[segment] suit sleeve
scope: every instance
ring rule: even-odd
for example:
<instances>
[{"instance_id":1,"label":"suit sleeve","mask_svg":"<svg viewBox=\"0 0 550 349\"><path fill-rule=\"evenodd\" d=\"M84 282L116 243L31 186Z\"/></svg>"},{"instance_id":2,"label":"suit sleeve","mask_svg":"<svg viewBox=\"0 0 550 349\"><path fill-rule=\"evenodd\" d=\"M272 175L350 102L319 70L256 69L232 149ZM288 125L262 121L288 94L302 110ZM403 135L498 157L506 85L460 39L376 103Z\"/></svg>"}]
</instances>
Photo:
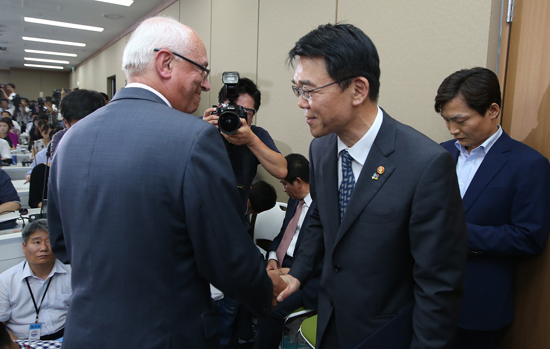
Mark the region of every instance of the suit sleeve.
<instances>
[{"instance_id":1,"label":"suit sleeve","mask_svg":"<svg viewBox=\"0 0 550 349\"><path fill-rule=\"evenodd\" d=\"M272 295L272 283L266 272L263 257L248 235L239 208L239 196L230 162L216 128L207 126L197 135L186 168L183 190L185 216L199 274L228 296L239 300L250 308L256 315L260 315L271 307Z\"/></svg>"},{"instance_id":2,"label":"suit sleeve","mask_svg":"<svg viewBox=\"0 0 550 349\"><path fill-rule=\"evenodd\" d=\"M500 211L493 214L485 212L488 216L498 215L500 221L506 221L506 224L492 226L487 224L480 224L468 223L469 250L489 255L508 256L516 256L541 253L545 247L550 227L550 163L540 155L536 160L519 164L515 164L518 168L516 175L510 178L509 188L502 188L491 194L493 207L484 207L486 211L494 209ZM494 196L504 192L509 193L508 197L498 198ZM489 218L481 217L482 221Z\"/></svg>"},{"instance_id":3,"label":"suit sleeve","mask_svg":"<svg viewBox=\"0 0 550 349\"><path fill-rule=\"evenodd\" d=\"M61 213L59 209L58 182L55 178L58 178L57 173L57 162L53 160L50 171L50 180L48 188L48 213L47 217L48 223L49 235L52 251L58 260L65 264L69 264L71 263L64 239L61 216Z\"/></svg>"},{"instance_id":4,"label":"suit sleeve","mask_svg":"<svg viewBox=\"0 0 550 349\"><path fill-rule=\"evenodd\" d=\"M323 258L325 253L324 244L323 229L318 209L318 205L314 204L313 210L309 219L307 226L302 228L304 231L300 233L305 234L298 250L296 257L289 274L298 279L303 287L305 283L319 271L320 266L320 262ZM310 145L309 157L310 159L310 192L314 203L316 202L315 167L312 153Z\"/></svg>"},{"instance_id":5,"label":"suit sleeve","mask_svg":"<svg viewBox=\"0 0 550 349\"><path fill-rule=\"evenodd\" d=\"M414 293L413 327L414 333L411 347L436 348L447 347L453 338L458 318L463 287L463 277L466 262L467 238L463 206L458 188L454 161L449 153L439 153L431 160L422 173L413 197L409 227L410 250L414 259L413 276L415 282Z\"/></svg>"}]
</instances>

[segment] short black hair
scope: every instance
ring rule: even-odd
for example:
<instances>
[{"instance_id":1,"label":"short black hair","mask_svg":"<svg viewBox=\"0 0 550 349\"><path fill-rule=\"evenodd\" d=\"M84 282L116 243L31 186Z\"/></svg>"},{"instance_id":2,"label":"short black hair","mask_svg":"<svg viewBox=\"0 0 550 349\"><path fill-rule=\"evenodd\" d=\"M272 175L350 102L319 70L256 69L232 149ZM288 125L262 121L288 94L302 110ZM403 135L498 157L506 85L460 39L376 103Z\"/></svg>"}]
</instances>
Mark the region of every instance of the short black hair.
<instances>
[{"instance_id":1,"label":"short black hair","mask_svg":"<svg viewBox=\"0 0 550 349\"><path fill-rule=\"evenodd\" d=\"M306 183L309 183L309 162L302 154L293 153L285 156L287 163L287 176L285 177L285 181L292 184L298 177Z\"/></svg>"},{"instance_id":2,"label":"short black hair","mask_svg":"<svg viewBox=\"0 0 550 349\"><path fill-rule=\"evenodd\" d=\"M1 98L0 101L5 101L9 103L10 102L9 99L5 98Z\"/></svg>"},{"instance_id":3,"label":"short black hair","mask_svg":"<svg viewBox=\"0 0 550 349\"><path fill-rule=\"evenodd\" d=\"M63 118L70 124L74 121L78 121L101 107L105 106L105 99L99 92L85 89L80 89L68 93L61 99L60 106L60 112Z\"/></svg>"},{"instance_id":4,"label":"short black hair","mask_svg":"<svg viewBox=\"0 0 550 349\"><path fill-rule=\"evenodd\" d=\"M257 112L259 110L261 103L261 93L257 87L257 85L251 80L245 77L240 77L239 82L237 86L237 92L240 96L240 94L247 94L251 96L254 100L254 108ZM218 102L221 103L228 99L225 90L225 85L220 90L218 96Z\"/></svg>"},{"instance_id":5,"label":"short black hair","mask_svg":"<svg viewBox=\"0 0 550 349\"><path fill-rule=\"evenodd\" d=\"M13 89L17 88L16 87L13 83L8 83L7 85L11 87Z\"/></svg>"},{"instance_id":6,"label":"short black hair","mask_svg":"<svg viewBox=\"0 0 550 349\"><path fill-rule=\"evenodd\" d=\"M369 81L369 98L373 103L378 100L380 85L380 75L379 58L376 47L369 37L360 29L350 24L329 24L321 25L298 40L293 48L289 52L288 61L292 66L297 56L305 56L311 58L321 58L325 60L327 73L335 81L342 81L338 84L343 91L350 85L350 78L362 76Z\"/></svg>"},{"instance_id":7,"label":"short black hair","mask_svg":"<svg viewBox=\"0 0 550 349\"><path fill-rule=\"evenodd\" d=\"M440 113L446 103L459 96L464 100L469 108L474 110L484 117L491 104L496 103L500 108L501 104L501 97L500 86L497 75L492 71L486 68L478 67L468 69L463 69L455 72L443 80L437 91L434 108L437 113Z\"/></svg>"},{"instance_id":8,"label":"short black hair","mask_svg":"<svg viewBox=\"0 0 550 349\"><path fill-rule=\"evenodd\" d=\"M260 180L253 184L249 193L249 197L250 205L253 211L257 213L265 211L270 209L274 207L276 203L277 197L276 191L274 187L270 184L262 180Z\"/></svg>"},{"instance_id":9,"label":"short black hair","mask_svg":"<svg viewBox=\"0 0 550 349\"><path fill-rule=\"evenodd\" d=\"M8 332L6 325L2 322L0 320L0 349L9 349L11 346L12 341Z\"/></svg>"}]
</instances>

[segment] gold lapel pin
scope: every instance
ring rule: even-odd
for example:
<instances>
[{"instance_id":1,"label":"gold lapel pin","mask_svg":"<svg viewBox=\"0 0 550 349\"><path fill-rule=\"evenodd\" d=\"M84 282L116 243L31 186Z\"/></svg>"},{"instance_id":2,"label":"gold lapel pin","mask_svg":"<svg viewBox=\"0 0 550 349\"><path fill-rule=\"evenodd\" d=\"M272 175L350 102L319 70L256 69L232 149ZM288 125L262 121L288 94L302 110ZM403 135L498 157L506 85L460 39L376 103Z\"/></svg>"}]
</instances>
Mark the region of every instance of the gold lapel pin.
<instances>
[{"instance_id":1,"label":"gold lapel pin","mask_svg":"<svg viewBox=\"0 0 550 349\"><path fill-rule=\"evenodd\" d=\"M384 173L385 172L385 168L383 166L379 166L377 169L377 173L380 175Z\"/></svg>"}]
</instances>

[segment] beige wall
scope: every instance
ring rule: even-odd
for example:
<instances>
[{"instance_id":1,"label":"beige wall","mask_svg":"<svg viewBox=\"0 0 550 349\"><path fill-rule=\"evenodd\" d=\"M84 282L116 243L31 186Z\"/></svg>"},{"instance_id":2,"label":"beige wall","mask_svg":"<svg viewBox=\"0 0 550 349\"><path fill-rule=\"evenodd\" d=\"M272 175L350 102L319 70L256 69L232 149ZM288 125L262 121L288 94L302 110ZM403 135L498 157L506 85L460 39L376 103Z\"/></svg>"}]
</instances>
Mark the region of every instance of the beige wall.
<instances>
[{"instance_id":1,"label":"beige wall","mask_svg":"<svg viewBox=\"0 0 550 349\"><path fill-rule=\"evenodd\" d=\"M235 70L257 82L262 92L262 106L254 122L268 130L283 154L298 152L307 156L309 144L312 138L290 87L293 72L286 64L287 53L299 38L320 24L342 21L358 26L373 40L378 49L381 61L381 78L380 105L395 118L416 128L438 142L451 138L441 119L433 110L433 101L437 88L444 77L459 69L477 66L496 67L501 2L497 0L477 0L451 1L427 0L419 3L403 0L320 0L313 2L286 0L273 1L249 0L232 1L216 0L180 0L160 13L176 18L195 29L206 45L212 70L210 81L212 86L212 91L204 94L197 115L201 115L206 108L216 103L222 72ZM71 77L72 88L78 80L80 87L105 91L107 76L117 74L117 90L123 86L125 79L120 67L120 60L127 36L76 70ZM264 171L260 170L259 177L274 184L278 190L280 201L286 201L279 184Z\"/></svg>"},{"instance_id":2,"label":"beige wall","mask_svg":"<svg viewBox=\"0 0 550 349\"><path fill-rule=\"evenodd\" d=\"M70 73L65 72L45 71L41 70L21 69L12 69L8 71L6 70L0 71L0 83L14 83L16 86L16 91L20 96L29 98L31 100L36 99L40 96L40 92L43 92L44 97L52 95L52 91L56 89L69 88Z\"/></svg>"}]
</instances>

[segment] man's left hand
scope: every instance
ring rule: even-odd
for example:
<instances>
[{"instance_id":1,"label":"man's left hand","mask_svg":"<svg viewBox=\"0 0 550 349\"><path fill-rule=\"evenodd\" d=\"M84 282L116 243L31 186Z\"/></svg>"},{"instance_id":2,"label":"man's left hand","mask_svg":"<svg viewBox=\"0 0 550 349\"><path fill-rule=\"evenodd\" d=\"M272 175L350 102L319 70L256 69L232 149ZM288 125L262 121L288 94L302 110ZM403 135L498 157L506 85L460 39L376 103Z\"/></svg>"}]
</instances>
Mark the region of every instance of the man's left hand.
<instances>
[{"instance_id":1,"label":"man's left hand","mask_svg":"<svg viewBox=\"0 0 550 349\"><path fill-rule=\"evenodd\" d=\"M241 126L233 135L229 135L222 133L223 137L225 137L228 142L237 145L241 145L245 144L248 145L252 143L256 137L256 136L248 125L245 119L241 118Z\"/></svg>"}]
</instances>

